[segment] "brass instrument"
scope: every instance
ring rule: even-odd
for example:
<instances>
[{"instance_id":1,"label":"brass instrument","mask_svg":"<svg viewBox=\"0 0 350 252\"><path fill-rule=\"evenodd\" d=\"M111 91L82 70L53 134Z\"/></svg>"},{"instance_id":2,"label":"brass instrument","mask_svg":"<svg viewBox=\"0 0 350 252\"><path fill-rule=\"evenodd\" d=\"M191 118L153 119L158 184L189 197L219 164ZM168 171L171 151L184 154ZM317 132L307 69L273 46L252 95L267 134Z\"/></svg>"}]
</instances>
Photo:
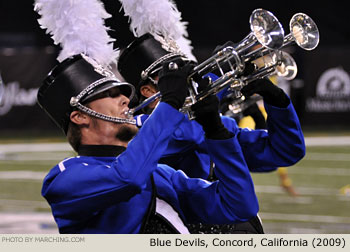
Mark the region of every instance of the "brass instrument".
<instances>
[{"instance_id":1,"label":"brass instrument","mask_svg":"<svg viewBox=\"0 0 350 252\"><path fill-rule=\"evenodd\" d=\"M257 71L250 76L244 77L243 76L243 80L246 84L257 79L266 77L275 74L288 80L291 80L295 78L297 74L297 66L295 61L292 56L285 52L277 50L273 51L263 48L260 52L261 57L252 60L253 64L260 60L264 62L263 67L257 67ZM284 37L283 44L280 49L282 49L286 47L295 43L301 48L305 50L312 50L316 48L319 42L319 32L316 24L310 17L303 13L296 13L291 19L289 25L290 33ZM259 66L259 63L254 65Z\"/></svg>"},{"instance_id":2,"label":"brass instrument","mask_svg":"<svg viewBox=\"0 0 350 252\"><path fill-rule=\"evenodd\" d=\"M241 83L237 81L237 77L242 74L245 68L245 63L260 53L260 51L264 49L269 50L277 50L283 45L284 31L279 21L271 12L261 9L255 9L251 15L249 20L251 32L241 41L233 47L227 46L194 68L188 79L189 83L191 83L189 92L190 96L186 99L183 111L188 110L190 106L210 95L218 93L229 85L233 88L233 83L236 83L237 88L241 88ZM196 85L193 81L194 77L202 76L215 70L219 70L221 75L218 79L210 83L208 88L206 88L204 92L197 92ZM221 66L227 63L230 67L230 71L224 72ZM254 48L258 45L260 48L256 50Z\"/></svg>"},{"instance_id":3,"label":"brass instrument","mask_svg":"<svg viewBox=\"0 0 350 252\"><path fill-rule=\"evenodd\" d=\"M228 109L225 114L225 115L230 117L234 117L246 110L248 108L255 103L256 103L263 100L263 98L259 95L254 95L252 96L247 98L243 96L240 97L236 99L229 104L228 105Z\"/></svg>"},{"instance_id":4,"label":"brass instrument","mask_svg":"<svg viewBox=\"0 0 350 252\"><path fill-rule=\"evenodd\" d=\"M297 74L297 65L295 61L289 53L282 51L273 51L269 54L259 58L252 61L256 67L256 70L251 74L247 76L241 76L240 81L244 83L241 85L246 85L251 82L265 77L273 75L277 75L285 79L290 80L294 79Z\"/></svg>"},{"instance_id":5,"label":"brass instrument","mask_svg":"<svg viewBox=\"0 0 350 252\"><path fill-rule=\"evenodd\" d=\"M189 87L188 88L189 94L183 106L180 111L188 114L190 119L194 119L191 109L192 105L210 95L215 94L228 87L239 95L242 87L255 80L276 74L291 81L297 75L297 66L293 58L288 53L281 51L281 49L294 43L306 50L312 50L317 47L319 40L319 32L317 27L313 20L307 15L302 13L298 13L293 16L290 21L290 33L284 37L284 31L279 21L271 12L261 9L257 9L252 12L249 20L251 32L241 41L233 47L229 46L222 49L203 62L195 66L188 78ZM198 85L195 80L204 76L217 69L220 73L219 78L214 81L210 81L208 87L201 91L197 90ZM133 114L161 96L160 91L128 112L129 117ZM247 63L253 64L257 67L253 72L246 76L242 76ZM229 70L224 71L222 66L229 65Z\"/></svg>"},{"instance_id":6,"label":"brass instrument","mask_svg":"<svg viewBox=\"0 0 350 252\"><path fill-rule=\"evenodd\" d=\"M284 37L283 47L284 47L294 42L300 47L305 50L311 50L315 49L318 45L319 41L319 32L317 26L313 20L305 14L301 13L296 13L291 19L289 25L290 33Z\"/></svg>"}]
</instances>

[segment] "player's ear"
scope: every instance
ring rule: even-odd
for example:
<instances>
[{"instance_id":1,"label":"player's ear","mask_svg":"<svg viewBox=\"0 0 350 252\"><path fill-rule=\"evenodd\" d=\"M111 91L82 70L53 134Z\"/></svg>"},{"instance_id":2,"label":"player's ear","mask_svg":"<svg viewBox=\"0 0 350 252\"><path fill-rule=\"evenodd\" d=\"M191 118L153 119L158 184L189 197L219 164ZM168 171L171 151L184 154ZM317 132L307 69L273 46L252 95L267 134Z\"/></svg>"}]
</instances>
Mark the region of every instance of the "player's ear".
<instances>
[{"instance_id":1,"label":"player's ear","mask_svg":"<svg viewBox=\"0 0 350 252\"><path fill-rule=\"evenodd\" d=\"M155 88L150 84L146 84L146 85L141 86L140 91L141 95L147 98L151 96L157 92Z\"/></svg>"},{"instance_id":2,"label":"player's ear","mask_svg":"<svg viewBox=\"0 0 350 252\"><path fill-rule=\"evenodd\" d=\"M70 115L70 120L74 123L78 125L85 125L90 123L91 118L86 114L78 110L74 110L76 111L72 111Z\"/></svg>"}]
</instances>

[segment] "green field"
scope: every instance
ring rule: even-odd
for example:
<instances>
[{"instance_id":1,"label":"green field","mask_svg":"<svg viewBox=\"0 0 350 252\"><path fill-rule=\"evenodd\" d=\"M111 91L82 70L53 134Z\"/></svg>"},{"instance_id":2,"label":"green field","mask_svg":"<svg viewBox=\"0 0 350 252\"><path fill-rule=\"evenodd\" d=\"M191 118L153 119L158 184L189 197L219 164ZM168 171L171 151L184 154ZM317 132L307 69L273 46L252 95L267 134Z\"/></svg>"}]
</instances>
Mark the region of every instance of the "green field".
<instances>
[{"instance_id":1,"label":"green field","mask_svg":"<svg viewBox=\"0 0 350 252\"><path fill-rule=\"evenodd\" d=\"M280 185L279 177L276 172L252 174L260 204L260 215L263 221L266 233L350 233L350 142L348 146L313 146L307 147L307 156L294 166L287 169L288 173L298 194L297 198L287 194ZM5 148L0 154L0 219L0 233L55 233L57 230L51 216L49 207L40 194L42 179L50 168L65 157L73 155L73 153L67 150L50 151L49 149L41 151L30 152L30 146L27 151L13 152ZM349 188L345 190L347 184Z\"/></svg>"},{"instance_id":2,"label":"green field","mask_svg":"<svg viewBox=\"0 0 350 252\"><path fill-rule=\"evenodd\" d=\"M257 190L257 194L259 199L261 216L267 233L350 233L350 146L335 146L325 147L307 147L307 153L304 159L292 167L288 169L289 176L292 180L294 188L298 193L298 197L291 197L279 186L280 182L278 176L275 172L270 174L254 174L253 177Z\"/></svg>"}]
</instances>

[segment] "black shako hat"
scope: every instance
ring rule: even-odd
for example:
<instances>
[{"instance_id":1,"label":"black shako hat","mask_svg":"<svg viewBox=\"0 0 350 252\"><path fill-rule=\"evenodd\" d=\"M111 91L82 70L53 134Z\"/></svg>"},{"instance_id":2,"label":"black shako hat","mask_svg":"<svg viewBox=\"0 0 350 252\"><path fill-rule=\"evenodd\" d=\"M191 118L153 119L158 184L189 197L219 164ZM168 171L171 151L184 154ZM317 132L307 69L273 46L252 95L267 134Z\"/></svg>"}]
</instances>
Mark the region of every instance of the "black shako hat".
<instances>
[{"instance_id":1,"label":"black shako hat","mask_svg":"<svg viewBox=\"0 0 350 252\"><path fill-rule=\"evenodd\" d=\"M80 54L67 58L55 67L53 69L44 80L43 84L39 89L37 97L37 101L40 106L58 126L60 128L67 134L68 127L70 119L70 115L74 108L72 105L72 100L75 99L73 102L83 103L98 94L104 91L117 86L120 88L122 94L131 99L134 95L134 87L129 83L118 80L112 72L104 68L93 60L84 55Z\"/></svg>"},{"instance_id":2,"label":"black shako hat","mask_svg":"<svg viewBox=\"0 0 350 252\"><path fill-rule=\"evenodd\" d=\"M136 93L139 93L139 89L141 85L145 84L147 79L160 70L162 65L166 60L181 57L187 59L177 46L174 41L167 41L160 37L159 36L156 40L151 34L147 33L137 38L122 51L118 60L118 70L126 81L134 85L136 89Z\"/></svg>"}]
</instances>

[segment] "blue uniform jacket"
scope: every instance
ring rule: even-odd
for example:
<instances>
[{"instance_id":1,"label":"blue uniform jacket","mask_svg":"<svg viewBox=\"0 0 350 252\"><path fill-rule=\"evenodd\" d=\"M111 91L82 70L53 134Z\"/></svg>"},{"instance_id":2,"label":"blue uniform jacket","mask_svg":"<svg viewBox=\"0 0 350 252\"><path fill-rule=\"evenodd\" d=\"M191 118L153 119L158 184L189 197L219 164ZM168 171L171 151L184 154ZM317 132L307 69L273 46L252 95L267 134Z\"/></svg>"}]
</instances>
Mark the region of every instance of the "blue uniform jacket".
<instances>
[{"instance_id":1,"label":"blue uniform jacket","mask_svg":"<svg viewBox=\"0 0 350 252\"><path fill-rule=\"evenodd\" d=\"M291 166L297 162L305 156L305 143L299 120L291 102L287 108L280 108L269 105L265 103L265 108L268 115L267 122L267 130L253 130L246 128L239 128L235 120L228 117L222 116L222 121L226 128L236 135L249 169L253 172L267 172L276 170L279 167ZM196 177L207 178L209 173L210 161L202 127L195 121L184 120L175 131L162 157L161 162L169 165L176 169L182 169L189 177ZM141 119L147 120L147 115Z\"/></svg>"},{"instance_id":2,"label":"blue uniform jacket","mask_svg":"<svg viewBox=\"0 0 350 252\"><path fill-rule=\"evenodd\" d=\"M152 191L150 177L153 175L158 197L166 201L178 212L180 217L187 223L232 223L246 221L256 216L258 209L258 204L252 180L236 136L226 140L213 140L205 139L203 143L216 164L218 181L211 183L202 179L189 178L181 171L177 171L166 165L159 165L158 160L162 156L168 145L169 138L184 120L187 120L184 115L165 103L160 103L134 139L129 144L126 150L117 157L106 157L78 156L65 159L53 168L45 178L43 183L42 194L51 206L53 215L61 233L138 233L140 229L150 203Z\"/></svg>"}]
</instances>

